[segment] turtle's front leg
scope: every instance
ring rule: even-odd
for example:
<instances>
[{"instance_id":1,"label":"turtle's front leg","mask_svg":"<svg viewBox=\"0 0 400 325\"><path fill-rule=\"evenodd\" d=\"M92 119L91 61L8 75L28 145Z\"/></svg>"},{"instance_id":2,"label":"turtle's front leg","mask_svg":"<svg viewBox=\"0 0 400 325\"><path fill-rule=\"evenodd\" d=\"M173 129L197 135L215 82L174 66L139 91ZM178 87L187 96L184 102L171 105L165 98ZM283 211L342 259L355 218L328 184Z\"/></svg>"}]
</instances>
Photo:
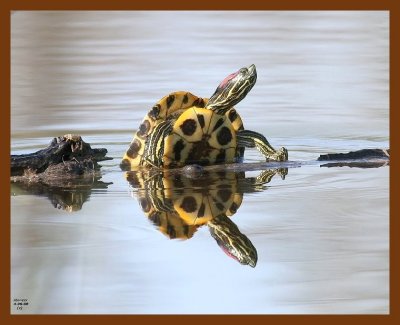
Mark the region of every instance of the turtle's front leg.
<instances>
[{"instance_id":1,"label":"turtle's front leg","mask_svg":"<svg viewBox=\"0 0 400 325\"><path fill-rule=\"evenodd\" d=\"M269 143L267 139L261 134L250 130L240 130L237 135L238 145L240 147L248 147L253 148L255 147L266 157L267 161L288 161L288 152L286 148L282 147L278 151L273 148Z\"/></svg>"},{"instance_id":2,"label":"turtle's front leg","mask_svg":"<svg viewBox=\"0 0 400 325\"><path fill-rule=\"evenodd\" d=\"M273 160L278 161L288 161L288 152L286 148L285 147L281 147L277 152L276 150L275 158L271 159Z\"/></svg>"}]
</instances>

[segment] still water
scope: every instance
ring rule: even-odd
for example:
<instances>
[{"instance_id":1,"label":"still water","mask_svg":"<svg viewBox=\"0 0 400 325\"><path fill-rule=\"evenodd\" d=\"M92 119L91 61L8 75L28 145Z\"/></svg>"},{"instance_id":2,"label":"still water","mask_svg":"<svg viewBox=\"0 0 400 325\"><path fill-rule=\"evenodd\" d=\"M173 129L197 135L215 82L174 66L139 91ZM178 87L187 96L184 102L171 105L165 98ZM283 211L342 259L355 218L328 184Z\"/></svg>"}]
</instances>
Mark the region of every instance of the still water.
<instances>
[{"instance_id":1,"label":"still water","mask_svg":"<svg viewBox=\"0 0 400 325\"><path fill-rule=\"evenodd\" d=\"M211 222L185 228L184 238L178 239L177 226L174 235L144 212L147 193L121 171L118 165L140 121L156 101L172 91L187 90L203 97L209 97L223 78L243 66L257 65L258 83L237 107L247 128L263 133L275 148L286 146L290 160L312 160L322 153L389 147L389 39L389 14L383 11L313 12L212 12L139 12L56 12L39 11L12 13L11 150L14 155L43 149L53 137L69 133L79 134L94 147L105 147L114 159L103 163L101 184L76 192L60 189L35 194L13 185L11 189L11 299L28 299L21 312L11 305L12 313L123 313L127 314L236 313L242 314L299 313L389 313L389 167L363 169L344 167L321 168L314 164L289 169L287 176L273 175L262 185L251 184L262 171L252 171L240 176L227 173L201 187L190 183L182 191L172 184L169 189L159 188L157 196L170 195L173 205L185 196L211 197L222 181L229 190L228 203L237 202L234 215L228 218L257 251L256 266L243 265L223 251L213 236ZM257 150L246 150L246 162L263 161ZM80 205L65 210L77 196ZM56 199L63 195L69 197L64 205Z\"/></svg>"}]
</instances>

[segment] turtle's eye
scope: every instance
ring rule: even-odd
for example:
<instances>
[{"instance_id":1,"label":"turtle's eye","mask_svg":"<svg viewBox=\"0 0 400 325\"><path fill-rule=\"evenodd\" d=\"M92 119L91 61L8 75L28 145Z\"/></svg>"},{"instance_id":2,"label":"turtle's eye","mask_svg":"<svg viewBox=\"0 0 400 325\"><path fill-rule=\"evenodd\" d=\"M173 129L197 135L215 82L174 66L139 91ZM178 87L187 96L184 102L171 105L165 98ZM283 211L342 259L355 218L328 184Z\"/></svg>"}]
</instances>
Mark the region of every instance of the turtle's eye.
<instances>
[{"instance_id":1,"label":"turtle's eye","mask_svg":"<svg viewBox=\"0 0 400 325\"><path fill-rule=\"evenodd\" d=\"M247 68L242 68L238 71L241 73L247 73Z\"/></svg>"}]
</instances>

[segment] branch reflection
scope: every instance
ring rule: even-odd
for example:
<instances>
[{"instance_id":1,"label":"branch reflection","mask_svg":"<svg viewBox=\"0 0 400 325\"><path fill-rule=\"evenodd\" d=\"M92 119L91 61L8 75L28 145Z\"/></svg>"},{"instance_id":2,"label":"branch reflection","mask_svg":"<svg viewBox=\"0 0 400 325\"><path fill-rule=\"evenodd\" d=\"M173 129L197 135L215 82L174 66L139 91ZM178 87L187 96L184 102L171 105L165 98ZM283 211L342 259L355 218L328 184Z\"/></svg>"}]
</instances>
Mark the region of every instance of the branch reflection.
<instances>
[{"instance_id":1,"label":"branch reflection","mask_svg":"<svg viewBox=\"0 0 400 325\"><path fill-rule=\"evenodd\" d=\"M113 183L109 182L109 183L101 181L101 175L95 175L92 177L84 177L75 179L71 179L67 181L64 179L61 180L57 179L47 183L41 182L17 181L11 182L11 195L15 196L20 195L34 195L47 197L55 208L69 212L75 212L81 210L84 203L88 201L93 190L100 189L106 189Z\"/></svg>"}]
</instances>

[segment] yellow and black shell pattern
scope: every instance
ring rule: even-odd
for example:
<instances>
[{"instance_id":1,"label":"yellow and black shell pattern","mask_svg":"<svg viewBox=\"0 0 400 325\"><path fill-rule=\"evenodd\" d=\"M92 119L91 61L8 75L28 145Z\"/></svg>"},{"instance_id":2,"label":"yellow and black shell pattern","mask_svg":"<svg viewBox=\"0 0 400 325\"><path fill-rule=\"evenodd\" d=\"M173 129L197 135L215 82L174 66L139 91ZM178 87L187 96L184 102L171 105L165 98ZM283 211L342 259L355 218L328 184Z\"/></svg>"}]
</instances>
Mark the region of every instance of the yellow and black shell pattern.
<instances>
[{"instance_id":1,"label":"yellow and black shell pattern","mask_svg":"<svg viewBox=\"0 0 400 325\"><path fill-rule=\"evenodd\" d=\"M236 161L237 155L237 150L236 131L234 126L226 115L222 116L209 109L195 107L191 107L182 113L178 118L173 125L172 131L164 140L164 147L163 164L167 167L181 167L185 165L193 164L206 165L224 163L232 163Z\"/></svg>"},{"instance_id":2,"label":"yellow and black shell pattern","mask_svg":"<svg viewBox=\"0 0 400 325\"><path fill-rule=\"evenodd\" d=\"M238 148L236 141L236 132L243 129L242 119L234 108L229 109L223 117L206 108L209 98L200 98L188 92L180 91L167 95L155 104L145 117L135 134L132 141L121 162L121 168L125 170L134 170L139 166L154 167L153 159L149 159L147 146L159 146L163 153L161 161L156 167L178 167L193 163L206 165L207 164L222 162L231 162L236 158L243 157L244 148ZM157 126L166 121L171 121L172 131L167 137L154 137L153 132ZM149 141L151 138L157 138L157 141Z\"/></svg>"},{"instance_id":3,"label":"yellow and black shell pattern","mask_svg":"<svg viewBox=\"0 0 400 325\"><path fill-rule=\"evenodd\" d=\"M137 198L144 213L157 229L170 239L191 239L199 227L207 225L211 235L226 254L242 264L255 267L257 262L257 250L247 236L241 232L237 225L229 218L237 212L242 203L244 193L260 190L278 173L283 179L287 173L287 169L268 169L263 171L256 177L245 177L245 172L241 171L217 170L204 170L199 174L187 173L187 168L182 169L142 169L126 172L125 176L131 187L133 197Z\"/></svg>"},{"instance_id":4,"label":"yellow and black shell pattern","mask_svg":"<svg viewBox=\"0 0 400 325\"><path fill-rule=\"evenodd\" d=\"M127 173L126 177L131 186L138 189L135 195L138 199L142 210L157 228L161 232L171 239L187 239L191 238L198 228L211 222L216 217L222 215L230 217L235 214L242 202L243 194L239 193L236 187L238 183L237 179L238 175L234 173L220 172L211 173L207 178L189 178L182 174L177 174L169 175L165 173L157 174L152 174L150 170L143 169L141 170Z\"/></svg>"}]
</instances>

